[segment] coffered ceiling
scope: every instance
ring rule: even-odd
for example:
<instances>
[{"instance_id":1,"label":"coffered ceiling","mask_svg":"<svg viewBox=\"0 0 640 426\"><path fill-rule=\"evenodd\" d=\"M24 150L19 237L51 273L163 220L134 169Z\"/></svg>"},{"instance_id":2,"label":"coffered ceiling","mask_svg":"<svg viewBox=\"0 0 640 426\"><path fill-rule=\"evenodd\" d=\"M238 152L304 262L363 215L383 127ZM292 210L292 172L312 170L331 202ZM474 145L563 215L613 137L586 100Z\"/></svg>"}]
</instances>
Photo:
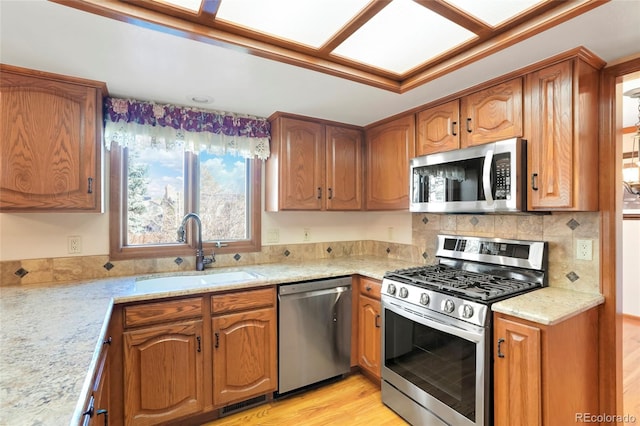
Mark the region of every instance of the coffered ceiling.
<instances>
[{"instance_id":1,"label":"coffered ceiling","mask_svg":"<svg viewBox=\"0 0 640 426\"><path fill-rule=\"evenodd\" d=\"M314 70L396 92L402 93L604 4L602 0L375 0L63 0L53 0L63 4L135 24L245 51L251 54Z\"/></svg>"}]
</instances>

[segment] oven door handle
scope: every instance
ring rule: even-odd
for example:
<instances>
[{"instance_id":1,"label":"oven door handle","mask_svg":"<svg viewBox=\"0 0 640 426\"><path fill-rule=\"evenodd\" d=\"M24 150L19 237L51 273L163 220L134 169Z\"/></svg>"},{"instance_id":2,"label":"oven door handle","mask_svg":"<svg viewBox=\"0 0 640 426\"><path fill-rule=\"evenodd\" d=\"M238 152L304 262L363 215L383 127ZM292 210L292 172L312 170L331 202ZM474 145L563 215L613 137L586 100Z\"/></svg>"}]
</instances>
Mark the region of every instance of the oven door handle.
<instances>
[{"instance_id":1,"label":"oven door handle","mask_svg":"<svg viewBox=\"0 0 640 426\"><path fill-rule=\"evenodd\" d=\"M494 151L490 149L486 153L484 162L483 169L482 183L486 201L488 205L492 205L494 201L492 194L491 179L491 172L493 160Z\"/></svg>"}]
</instances>

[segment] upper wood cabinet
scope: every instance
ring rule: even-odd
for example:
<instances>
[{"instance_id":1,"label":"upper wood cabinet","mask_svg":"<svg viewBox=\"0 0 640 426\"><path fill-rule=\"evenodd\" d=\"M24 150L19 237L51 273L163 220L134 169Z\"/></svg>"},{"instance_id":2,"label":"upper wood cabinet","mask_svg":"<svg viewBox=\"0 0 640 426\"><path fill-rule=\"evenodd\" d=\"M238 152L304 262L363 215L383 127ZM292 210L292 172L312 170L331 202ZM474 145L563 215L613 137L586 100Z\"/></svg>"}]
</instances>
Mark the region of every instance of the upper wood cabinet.
<instances>
[{"instance_id":1,"label":"upper wood cabinet","mask_svg":"<svg viewBox=\"0 0 640 426\"><path fill-rule=\"evenodd\" d=\"M461 99L461 116L462 120L460 132L462 148L522 136L523 132L523 85L522 78L517 78L468 95Z\"/></svg>"},{"instance_id":2,"label":"upper wood cabinet","mask_svg":"<svg viewBox=\"0 0 640 426\"><path fill-rule=\"evenodd\" d=\"M367 210L405 210L409 208L409 160L415 156L415 122L414 113L367 129L366 134L366 150L365 175L366 199L365 206Z\"/></svg>"},{"instance_id":3,"label":"upper wood cabinet","mask_svg":"<svg viewBox=\"0 0 640 426\"><path fill-rule=\"evenodd\" d=\"M424 155L457 149L460 147L460 101L457 99L434 107L432 107L417 113L416 118L417 139L416 148L416 156Z\"/></svg>"},{"instance_id":4,"label":"upper wood cabinet","mask_svg":"<svg viewBox=\"0 0 640 426\"><path fill-rule=\"evenodd\" d=\"M266 163L266 211L293 210L360 210L362 206L362 133L358 128L328 124L324 122L278 115L271 122L272 137L271 146L271 154Z\"/></svg>"},{"instance_id":5,"label":"upper wood cabinet","mask_svg":"<svg viewBox=\"0 0 640 426\"><path fill-rule=\"evenodd\" d=\"M1 161L0 174L0 211L67 211L100 212L102 208L102 145L102 97L107 94L104 83L67 77L0 64L0 91L1 95L0 142Z\"/></svg>"},{"instance_id":6,"label":"upper wood cabinet","mask_svg":"<svg viewBox=\"0 0 640 426\"><path fill-rule=\"evenodd\" d=\"M528 209L534 211L562 210L569 211L598 211L598 205L598 95L599 73L598 68L578 58L549 66L526 76L527 116L525 134L528 144Z\"/></svg>"},{"instance_id":7,"label":"upper wood cabinet","mask_svg":"<svg viewBox=\"0 0 640 426\"><path fill-rule=\"evenodd\" d=\"M528 425L560 426L575 423L577 413L595 413L598 409L598 356L594 348L598 333L598 315L596 307L553 325L543 325L498 313L494 314L494 422L495 426Z\"/></svg>"}]
</instances>

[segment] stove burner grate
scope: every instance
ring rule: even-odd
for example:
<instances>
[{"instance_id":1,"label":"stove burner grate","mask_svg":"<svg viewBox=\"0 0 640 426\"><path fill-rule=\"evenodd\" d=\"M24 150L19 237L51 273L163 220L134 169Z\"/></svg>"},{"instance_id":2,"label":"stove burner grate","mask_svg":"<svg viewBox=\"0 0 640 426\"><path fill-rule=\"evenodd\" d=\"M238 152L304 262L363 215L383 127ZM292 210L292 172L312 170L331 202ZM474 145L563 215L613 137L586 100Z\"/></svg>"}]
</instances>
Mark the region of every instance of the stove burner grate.
<instances>
[{"instance_id":1,"label":"stove burner grate","mask_svg":"<svg viewBox=\"0 0 640 426\"><path fill-rule=\"evenodd\" d=\"M463 295L474 299L489 300L521 292L539 286L537 283L512 279L507 277L498 276L486 273L469 271L455 268L446 265L438 264L430 266L405 269L389 273L402 280L407 280L419 286Z\"/></svg>"}]
</instances>

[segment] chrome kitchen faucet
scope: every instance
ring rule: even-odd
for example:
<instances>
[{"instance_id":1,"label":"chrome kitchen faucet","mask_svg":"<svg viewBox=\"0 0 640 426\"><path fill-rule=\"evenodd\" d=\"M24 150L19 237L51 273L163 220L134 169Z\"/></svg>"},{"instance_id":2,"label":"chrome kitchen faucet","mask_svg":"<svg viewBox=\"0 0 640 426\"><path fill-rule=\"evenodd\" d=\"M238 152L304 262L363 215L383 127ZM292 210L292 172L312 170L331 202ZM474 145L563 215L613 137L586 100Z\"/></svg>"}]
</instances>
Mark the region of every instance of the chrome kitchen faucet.
<instances>
[{"instance_id":1,"label":"chrome kitchen faucet","mask_svg":"<svg viewBox=\"0 0 640 426\"><path fill-rule=\"evenodd\" d=\"M193 219L195 221L197 229L197 238L196 261L196 271L204 271L205 265L210 264L215 262L215 252L209 257L205 257L202 246L202 225L200 217L195 213L187 213L184 217L180 226L177 231L177 238L178 242L185 242L185 225L189 219Z\"/></svg>"}]
</instances>

